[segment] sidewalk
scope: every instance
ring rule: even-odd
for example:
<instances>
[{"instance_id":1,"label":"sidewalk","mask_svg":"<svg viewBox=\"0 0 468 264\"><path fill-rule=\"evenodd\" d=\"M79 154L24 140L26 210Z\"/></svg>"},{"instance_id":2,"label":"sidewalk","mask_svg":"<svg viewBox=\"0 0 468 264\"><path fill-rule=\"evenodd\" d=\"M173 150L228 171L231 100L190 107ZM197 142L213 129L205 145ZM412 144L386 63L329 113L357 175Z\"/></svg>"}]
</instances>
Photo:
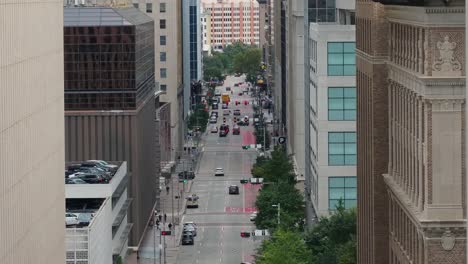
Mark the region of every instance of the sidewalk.
<instances>
[{"instance_id":1,"label":"sidewalk","mask_svg":"<svg viewBox=\"0 0 468 264\"><path fill-rule=\"evenodd\" d=\"M177 262L177 255L180 243L180 227L179 222L185 212L186 205L186 201L185 197L190 194L192 183L192 181L188 181L187 183L179 182L177 174L173 174L168 184L170 188L168 193L163 186L160 196L161 208L158 214L162 214L162 221L159 228L163 229L164 218L164 214L166 214L166 221L164 226L164 230L169 230L168 225L172 222L172 234L169 236L160 236L160 230L155 230L156 226L149 227L139 248L138 253L134 252L130 253L125 263L132 264L145 264L164 263L164 252L165 254L166 264L173 264ZM181 197L176 200L175 196ZM160 256L162 257L160 261Z\"/></svg>"}]
</instances>

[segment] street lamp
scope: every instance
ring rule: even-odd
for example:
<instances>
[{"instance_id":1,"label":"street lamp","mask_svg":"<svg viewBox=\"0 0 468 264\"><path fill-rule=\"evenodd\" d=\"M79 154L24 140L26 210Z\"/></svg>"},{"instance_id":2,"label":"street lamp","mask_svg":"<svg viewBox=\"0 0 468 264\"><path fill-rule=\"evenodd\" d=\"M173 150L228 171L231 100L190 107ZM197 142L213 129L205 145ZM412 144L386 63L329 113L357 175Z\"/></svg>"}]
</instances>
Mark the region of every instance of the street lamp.
<instances>
[{"instance_id":1,"label":"street lamp","mask_svg":"<svg viewBox=\"0 0 468 264\"><path fill-rule=\"evenodd\" d=\"M278 208L277 213L277 223L279 227L280 223L280 209L281 211L280 203L272 205L272 207L276 207Z\"/></svg>"}]
</instances>

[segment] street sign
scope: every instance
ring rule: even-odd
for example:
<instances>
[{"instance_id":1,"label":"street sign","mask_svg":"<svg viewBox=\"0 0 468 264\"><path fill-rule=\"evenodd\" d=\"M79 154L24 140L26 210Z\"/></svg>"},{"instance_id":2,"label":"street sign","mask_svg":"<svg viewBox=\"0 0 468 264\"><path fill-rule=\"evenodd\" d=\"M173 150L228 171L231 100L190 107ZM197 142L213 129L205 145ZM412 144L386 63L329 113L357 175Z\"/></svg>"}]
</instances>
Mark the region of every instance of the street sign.
<instances>
[{"instance_id":1,"label":"street sign","mask_svg":"<svg viewBox=\"0 0 468 264\"><path fill-rule=\"evenodd\" d=\"M284 144L286 141L286 137L279 137L278 140L279 145L280 144Z\"/></svg>"}]
</instances>

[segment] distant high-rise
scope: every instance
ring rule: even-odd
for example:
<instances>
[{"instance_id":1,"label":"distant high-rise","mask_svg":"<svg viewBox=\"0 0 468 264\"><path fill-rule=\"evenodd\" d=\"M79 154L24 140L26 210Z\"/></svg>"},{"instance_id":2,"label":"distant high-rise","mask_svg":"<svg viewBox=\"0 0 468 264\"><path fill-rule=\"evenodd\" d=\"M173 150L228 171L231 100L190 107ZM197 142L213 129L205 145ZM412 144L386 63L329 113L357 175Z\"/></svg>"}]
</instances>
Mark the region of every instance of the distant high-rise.
<instances>
[{"instance_id":1,"label":"distant high-rise","mask_svg":"<svg viewBox=\"0 0 468 264\"><path fill-rule=\"evenodd\" d=\"M200 15L201 17L200 0L182 0L182 25L183 57L183 72L184 94L184 104L183 113L185 118L188 114L194 101L193 95L191 93L191 86L193 82L201 80L202 74L202 47L201 22Z\"/></svg>"},{"instance_id":2,"label":"distant high-rise","mask_svg":"<svg viewBox=\"0 0 468 264\"><path fill-rule=\"evenodd\" d=\"M53 0L51 1L4 1L0 2L0 159L0 263L11 264L24 263L47 264L65 264L65 223L64 152L63 35L63 1Z\"/></svg>"},{"instance_id":3,"label":"distant high-rise","mask_svg":"<svg viewBox=\"0 0 468 264\"><path fill-rule=\"evenodd\" d=\"M207 37L203 36L205 38L210 40L210 43L207 43L213 50L221 50L228 45L238 41L246 44L259 46L260 42L260 24L259 3L255 0L202 0L202 10L210 17L209 24L210 22L209 31L206 31Z\"/></svg>"},{"instance_id":4,"label":"distant high-rise","mask_svg":"<svg viewBox=\"0 0 468 264\"><path fill-rule=\"evenodd\" d=\"M378 1L358 0L356 4L357 125L358 227L358 264L384 264L419 263L423 264L466 263L466 196L465 87L465 0L448 1L432 0L421 1L387 0Z\"/></svg>"}]
</instances>

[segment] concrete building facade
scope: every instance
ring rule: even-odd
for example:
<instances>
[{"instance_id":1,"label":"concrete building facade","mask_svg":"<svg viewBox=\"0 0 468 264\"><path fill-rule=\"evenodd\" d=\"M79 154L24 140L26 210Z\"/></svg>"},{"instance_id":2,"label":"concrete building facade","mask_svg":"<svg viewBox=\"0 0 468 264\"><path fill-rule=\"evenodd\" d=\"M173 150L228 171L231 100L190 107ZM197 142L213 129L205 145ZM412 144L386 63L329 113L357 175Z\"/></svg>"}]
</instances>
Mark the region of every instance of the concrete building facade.
<instances>
[{"instance_id":1,"label":"concrete building facade","mask_svg":"<svg viewBox=\"0 0 468 264\"><path fill-rule=\"evenodd\" d=\"M466 263L466 236L465 111L465 1L453 1L444 4L440 1L411 2L406 1L367 1L359 0L356 5L357 91L358 113L357 123L358 159L358 263Z\"/></svg>"},{"instance_id":2,"label":"concrete building facade","mask_svg":"<svg viewBox=\"0 0 468 264\"><path fill-rule=\"evenodd\" d=\"M134 7L152 17L155 23L154 41L155 55L155 75L160 84L160 90L164 92L160 97L161 103L170 103L170 117L171 122L170 155L172 161L175 160L176 153L182 150L184 139L184 132L183 101L184 93L183 86L182 47L182 0L133 0Z\"/></svg>"},{"instance_id":3,"label":"concrete building facade","mask_svg":"<svg viewBox=\"0 0 468 264\"><path fill-rule=\"evenodd\" d=\"M118 162L119 167L108 183L96 184L65 184L66 206L67 213L73 214L77 216L82 213L92 215L91 222L67 226L66 231L66 263L71 264L87 262L89 264L114 263L119 259L125 260L128 252L128 237L133 224L128 222L127 212L132 201L128 196L129 177L126 162Z\"/></svg>"},{"instance_id":4,"label":"concrete building facade","mask_svg":"<svg viewBox=\"0 0 468 264\"><path fill-rule=\"evenodd\" d=\"M213 50L221 50L225 47L235 42L241 42L246 44L259 46L260 42L259 34L260 24L259 3L255 0L202 0L202 12L206 12L211 17L210 22L210 45Z\"/></svg>"},{"instance_id":5,"label":"concrete building facade","mask_svg":"<svg viewBox=\"0 0 468 264\"><path fill-rule=\"evenodd\" d=\"M72 161L94 159L115 161L126 159L131 177L130 186L130 195L134 200L130 209L130 221L134 223L129 242L130 246L137 247L140 243L156 205L156 199L159 192L160 156L159 133L156 121L156 110L159 106L159 93L154 75L154 23L151 18L132 7L117 8L103 7L67 7L64 12L65 80L65 160ZM111 45L116 40L123 45ZM96 63L95 58L100 58L101 63Z\"/></svg>"},{"instance_id":6,"label":"concrete building facade","mask_svg":"<svg viewBox=\"0 0 468 264\"><path fill-rule=\"evenodd\" d=\"M308 190L314 211L319 216L327 215L336 208L338 202L341 198L346 208L356 207L356 129L355 125L356 115L355 41L355 27L350 21L340 20L338 15L347 13L342 10L354 11L354 5L348 10L339 5L335 5L334 13L338 14L335 22L322 23L313 21L314 17L309 17L310 24L308 49L309 53L309 74L307 82L308 92L306 99L306 117L308 121L308 149L305 160L308 174L307 181Z\"/></svg>"},{"instance_id":7,"label":"concrete building facade","mask_svg":"<svg viewBox=\"0 0 468 264\"><path fill-rule=\"evenodd\" d=\"M0 26L0 100L0 256L0 263L19 263L60 264L65 262L64 193L63 169L64 165L64 131L63 114L64 110L63 79L63 1L31 2L0 2L1 21Z\"/></svg>"}]
</instances>

